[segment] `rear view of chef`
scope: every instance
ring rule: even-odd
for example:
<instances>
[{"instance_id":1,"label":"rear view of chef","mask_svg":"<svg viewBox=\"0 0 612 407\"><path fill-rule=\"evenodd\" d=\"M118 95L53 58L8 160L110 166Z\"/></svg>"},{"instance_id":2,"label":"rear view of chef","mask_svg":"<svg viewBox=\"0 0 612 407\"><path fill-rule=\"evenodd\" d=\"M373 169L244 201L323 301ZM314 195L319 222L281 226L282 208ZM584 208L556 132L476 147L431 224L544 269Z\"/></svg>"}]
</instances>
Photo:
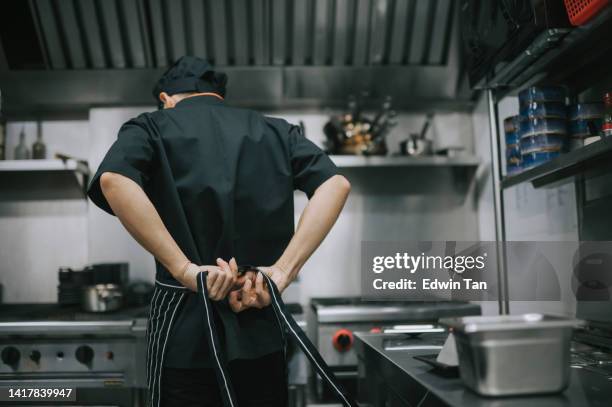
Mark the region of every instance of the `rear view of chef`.
<instances>
[{"instance_id":1,"label":"rear view of chef","mask_svg":"<svg viewBox=\"0 0 612 407\"><path fill-rule=\"evenodd\" d=\"M89 187L89 197L100 208L118 217L128 231L156 259L156 286L150 309L148 328L147 377L152 406L221 406L222 400L214 363L222 359L228 365L228 381L232 383L239 406L285 407L287 402L286 364L278 322L270 306L270 292L262 273L251 272L238 277L238 265L255 265L275 282L281 292L295 279L302 267L330 230L342 209L351 186L326 155L303 135L298 127L279 119L266 117L254 111L232 107L224 104L227 76L214 70L204 59L183 56L162 76L152 93L163 109L141 115L125 123L101 164ZM203 303L197 293L197 277L207 271L205 284L211 303L220 349L208 345ZM293 198L295 188L305 192L310 200L295 230Z\"/></svg>"}]
</instances>

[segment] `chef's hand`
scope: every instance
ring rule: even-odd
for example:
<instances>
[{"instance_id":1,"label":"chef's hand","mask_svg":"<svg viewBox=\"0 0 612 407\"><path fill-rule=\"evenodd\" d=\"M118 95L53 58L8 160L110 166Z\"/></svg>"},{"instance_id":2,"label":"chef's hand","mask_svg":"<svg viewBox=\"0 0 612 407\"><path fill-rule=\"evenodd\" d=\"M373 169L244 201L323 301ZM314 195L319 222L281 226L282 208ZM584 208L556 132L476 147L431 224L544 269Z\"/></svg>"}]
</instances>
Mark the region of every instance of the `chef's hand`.
<instances>
[{"instance_id":1,"label":"chef's hand","mask_svg":"<svg viewBox=\"0 0 612 407\"><path fill-rule=\"evenodd\" d=\"M229 292L233 289L237 282L238 276L238 265L233 257L229 262L229 263L220 258L216 259L217 267L211 272L209 271L207 279L207 287L210 300L218 301L226 298Z\"/></svg>"},{"instance_id":2,"label":"chef's hand","mask_svg":"<svg viewBox=\"0 0 612 407\"><path fill-rule=\"evenodd\" d=\"M271 297L265 284L263 275L261 273L251 272L247 272L242 278L243 282L242 289L231 291L229 295L229 305L232 310L237 313L249 308L256 308L260 309L269 305L271 301Z\"/></svg>"},{"instance_id":3,"label":"chef's hand","mask_svg":"<svg viewBox=\"0 0 612 407\"><path fill-rule=\"evenodd\" d=\"M288 273L284 271L281 267L277 265L266 267L258 267L258 271L259 270L267 275L276 285L280 293L283 293L284 291L291 282L291 280Z\"/></svg>"},{"instance_id":4,"label":"chef's hand","mask_svg":"<svg viewBox=\"0 0 612 407\"><path fill-rule=\"evenodd\" d=\"M208 265L200 266L190 263L185 269L181 277L178 278L179 282L192 291L197 292L197 277L200 272L208 272L206 281L209 298L216 301L220 300L226 297L230 289L232 289L236 283L237 279L237 273L238 269L234 258L228 263L221 259L217 259L217 266Z\"/></svg>"},{"instance_id":5,"label":"chef's hand","mask_svg":"<svg viewBox=\"0 0 612 407\"><path fill-rule=\"evenodd\" d=\"M240 312L249 308L264 308L270 304L271 298L269 290L262 274L264 273L273 280L281 294L290 282L288 275L277 265L268 267L258 267L261 273L248 272L243 276L239 278L239 283L243 287L239 290L231 291L229 297L229 302L231 309L235 312Z\"/></svg>"}]
</instances>

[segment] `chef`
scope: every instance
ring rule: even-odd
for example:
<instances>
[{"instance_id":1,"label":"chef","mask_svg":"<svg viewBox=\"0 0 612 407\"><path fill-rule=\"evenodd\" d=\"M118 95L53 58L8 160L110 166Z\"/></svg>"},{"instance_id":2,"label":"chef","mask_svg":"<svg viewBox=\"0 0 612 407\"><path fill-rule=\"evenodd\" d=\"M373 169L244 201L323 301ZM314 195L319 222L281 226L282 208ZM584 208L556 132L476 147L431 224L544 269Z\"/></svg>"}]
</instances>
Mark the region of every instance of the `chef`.
<instances>
[{"instance_id":1,"label":"chef","mask_svg":"<svg viewBox=\"0 0 612 407\"><path fill-rule=\"evenodd\" d=\"M290 284L333 226L342 209L351 186L326 155L303 135L299 128L281 119L266 117L252 110L235 108L225 104L227 77L201 58L182 57L163 74L152 92L161 110L142 114L123 125L90 184L88 194L95 204L110 214L116 215L130 234L156 258L156 285L149 313L147 347L147 379L152 406L221 406L227 385L219 385L219 377L232 384L238 406L287 406L286 363L283 350L283 331L279 329L278 315L270 307L272 283L281 292ZM295 188L305 192L310 199L295 229L293 195ZM238 265L255 265L259 271L238 275ZM212 304L210 324L202 317L206 303ZM204 303L198 296L198 278L205 275L207 279L199 284L207 299ZM211 324L215 326L219 347L211 341ZM223 376L222 364L227 366L228 378Z\"/></svg>"}]
</instances>

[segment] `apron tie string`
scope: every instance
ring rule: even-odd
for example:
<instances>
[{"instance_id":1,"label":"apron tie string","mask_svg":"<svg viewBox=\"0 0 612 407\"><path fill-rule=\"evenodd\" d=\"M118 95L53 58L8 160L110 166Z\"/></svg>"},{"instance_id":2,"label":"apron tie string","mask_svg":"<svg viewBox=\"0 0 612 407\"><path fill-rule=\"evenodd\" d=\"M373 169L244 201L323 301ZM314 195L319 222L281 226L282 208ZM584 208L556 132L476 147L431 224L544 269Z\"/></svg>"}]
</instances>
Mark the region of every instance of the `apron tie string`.
<instances>
[{"instance_id":1,"label":"apron tie string","mask_svg":"<svg viewBox=\"0 0 612 407\"><path fill-rule=\"evenodd\" d=\"M276 285L266 273L259 272L263 275L268 285L271 297L271 303L279 324L284 339L285 329L298 344L319 375L335 394L345 407L358 407L357 402L341 387L333 373L318 351L291 315L287 310ZM207 340L210 348L213 352L214 363L217 380L221 391L224 407L238 407L234 391L230 379L225 361L221 356L221 348L212 312L212 304L208 294L205 280L208 272L200 272L197 279L198 292L203 303L205 312L205 323L209 333Z\"/></svg>"}]
</instances>

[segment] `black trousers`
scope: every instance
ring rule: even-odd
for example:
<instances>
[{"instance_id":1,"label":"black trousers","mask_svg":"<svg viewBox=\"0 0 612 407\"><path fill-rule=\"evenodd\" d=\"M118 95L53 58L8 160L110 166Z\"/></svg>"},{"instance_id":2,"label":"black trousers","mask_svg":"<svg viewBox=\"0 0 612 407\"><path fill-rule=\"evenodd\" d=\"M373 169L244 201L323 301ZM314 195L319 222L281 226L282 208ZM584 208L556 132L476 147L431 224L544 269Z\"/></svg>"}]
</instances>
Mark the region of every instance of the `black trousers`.
<instances>
[{"instance_id":1,"label":"black trousers","mask_svg":"<svg viewBox=\"0 0 612 407\"><path fill-rule=\"evenodd\" d=\"M257 359L247 360L238 360L229 363L229 373L240 407L286 407L288 398L286 366L283 353L278 352ZM164 368L162 376L161 391L161 407L222 407L220 392L214 369L186 369Z\"/></svg>"}]
</instances>

